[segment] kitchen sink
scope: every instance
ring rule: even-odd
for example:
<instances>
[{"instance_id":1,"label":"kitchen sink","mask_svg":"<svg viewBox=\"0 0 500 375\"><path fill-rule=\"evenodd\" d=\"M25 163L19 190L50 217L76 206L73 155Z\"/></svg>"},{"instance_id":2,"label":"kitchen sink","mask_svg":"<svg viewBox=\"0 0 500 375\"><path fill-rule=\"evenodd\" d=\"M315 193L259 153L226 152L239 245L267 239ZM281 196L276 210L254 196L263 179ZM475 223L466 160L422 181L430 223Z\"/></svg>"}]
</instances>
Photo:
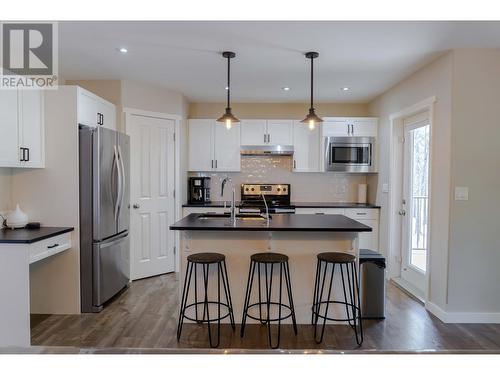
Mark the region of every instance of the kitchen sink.
<instances>
[{"instance_id":1,"label":"kitchen sink","mask_svg":"<svg viewBox=\"0 0 500 375\"><path fill-rule=\"evenodd\" d=\"M216 213L207 213L203 214L199 214L198 219L203 220L217 220L224 219L222 220L230 219L230 213L222 213L224 214ZM266 216L261 214L236 214L236 220L257 220L255 221L267 220ZM269 219L272 219L271 215L269 215Z\"/></svg>"}]
</instances>

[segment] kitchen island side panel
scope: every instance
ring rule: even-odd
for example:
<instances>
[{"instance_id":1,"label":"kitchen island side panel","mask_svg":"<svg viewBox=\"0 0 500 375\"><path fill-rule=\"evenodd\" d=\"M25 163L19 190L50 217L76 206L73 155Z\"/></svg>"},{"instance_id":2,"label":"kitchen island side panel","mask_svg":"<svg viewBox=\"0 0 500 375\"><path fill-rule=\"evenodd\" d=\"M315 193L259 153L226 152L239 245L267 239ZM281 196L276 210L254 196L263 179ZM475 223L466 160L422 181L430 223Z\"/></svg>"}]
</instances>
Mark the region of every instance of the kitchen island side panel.
<instances>
[{"instance_id":1,"label":"kitchen island side panel","mask_svg":"<svg viewBox=\"0 0 500 375\"><path fill-rule=\"evenodd\" d=\"M181 231L180 257L181 261L180 281L184 282L188 255L200 252L216 252L225 254L235 319L238 325L241 321L245 291L249 270L251 255L260 252L279 252L289 256L289 262L292 290L296 314L298 324L311 324L311 305L312 301L316 268L316 257L319 252L334 251L351 253L357 257L358 253L357 242L358 232L275 232L257 231L253 232L233 231ZM211 265L209 275L209 301L217 301L217 269L216 265ZM344 299L341 287L342 281L337 267L333 282L334 286L333 293L336 299ZM273 299L278 297L279 275L279 266L274 266L273 291ZM201 266L198 266L198 300L203 296ZM329 310L340 318L345 318L345 308L334 306ZM252 302L256 302L257 292L255 278ZM190 297L187 304L192 303L194 294L192 280ZM287 303L285 286L283 283L283 300ZM287 319L284 323L291 324L291 319ZM215 307L210 315L217 313ZM256 321L247 320L250 325ZM327 275L327 284L330 279Z\"/></svg>"}]
</instances>

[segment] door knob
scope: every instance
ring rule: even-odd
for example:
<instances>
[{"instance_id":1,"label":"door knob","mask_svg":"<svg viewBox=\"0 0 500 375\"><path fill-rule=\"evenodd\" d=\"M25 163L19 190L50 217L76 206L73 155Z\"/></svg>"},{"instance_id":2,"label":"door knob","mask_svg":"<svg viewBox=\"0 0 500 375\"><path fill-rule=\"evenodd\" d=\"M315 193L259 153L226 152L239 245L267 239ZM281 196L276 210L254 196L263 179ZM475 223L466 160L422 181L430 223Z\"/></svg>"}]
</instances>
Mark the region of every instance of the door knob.
<instances>
[{"instance_id":1,"label":"door knob","mask_svg":"<svg viewBox=\"0 0 500 375\"><path fill-rule=\"evenodd\" d=\"M400 216L405 216L406 215L406 211L405 210L401 210L398 212Z\"/></svg>"},{"instance_id":2,"label":"door knob","mask_svg":"<svg viewBox=\"0 0 500 375\"><path fill-rule=\"evenodd\" d=\"M135 209L139 209L140 207L140 205L136 203L134 204L133 205L134 210Z\"/></svg>"}]
</instances>

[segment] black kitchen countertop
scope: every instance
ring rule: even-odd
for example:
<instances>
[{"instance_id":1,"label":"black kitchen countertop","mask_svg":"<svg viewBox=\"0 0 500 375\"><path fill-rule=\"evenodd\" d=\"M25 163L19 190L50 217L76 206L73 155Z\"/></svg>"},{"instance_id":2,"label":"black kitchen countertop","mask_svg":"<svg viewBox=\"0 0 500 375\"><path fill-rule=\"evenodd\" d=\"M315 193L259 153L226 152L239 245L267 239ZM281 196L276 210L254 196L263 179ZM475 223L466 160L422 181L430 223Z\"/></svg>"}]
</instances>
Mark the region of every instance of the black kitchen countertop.
<instances>
[{"instance_id":1,"label":"black kitchen countertop","mask_svg":"<svg viewBox=\"0 0 500 375\"><path fill-rule=\"evenodd\" d=\"M52 237L69 232L73 231L75 229L72 227L42 227L37 229L27 229L23 228L19 229L12 229L6 228L0 229L0 244L29 244L33 243Z\"/></svg>"},{"instance_id":2,"label":"black kitchen countertop","mask_svg":"<svg viewBox=\"0 0 500 375\"><path fill-rule=\"evenodd\" d=\"M352 202L291 202L291 205L297 208L362 208L372 208L379 209L380 205L356 203ZM192 204L188 203L183 205L183 207L190 207L209 208L211 207L216 208L220 208L224 207L224 201L214 201L212 202L197 204ZM241 203L240 200L236 202L236 207L240 207ZM230 202L225 206L230 207Z\"/></svg>"},{"instance_id":3,"label":"black kitchen countertop","mask_svg":"<svg viewBox=\"0 0 500 375\"><path fill-rule=\"evenodd\" d=\"M269 226L267 226L266 221L246 220L236 220L236 225L232 225L229 218L219 218L199 219L203 214L192 213L170 226L170 230L192 230L241 231L299 231L322 232L371 232L372 228L343 215L323 215L305 214L301 215L277 214L271 215Z\"/></svg>"}]
</instances>

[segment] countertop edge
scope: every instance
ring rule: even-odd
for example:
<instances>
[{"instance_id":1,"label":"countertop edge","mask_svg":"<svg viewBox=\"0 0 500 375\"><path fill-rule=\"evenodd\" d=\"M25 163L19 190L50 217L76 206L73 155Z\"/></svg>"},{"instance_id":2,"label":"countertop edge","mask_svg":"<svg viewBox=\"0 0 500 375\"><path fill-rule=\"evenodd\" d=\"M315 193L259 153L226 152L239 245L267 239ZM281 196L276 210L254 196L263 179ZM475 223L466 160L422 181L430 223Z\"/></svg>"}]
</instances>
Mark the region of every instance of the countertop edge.
<instances>
[{"instance_id":1,"label":"countertop edge","mask_svg":"<svg viewBox=\"0 0 500 375\"><path fill-rule=\"evenodd\" d=\"M0 245L3 244L32 244L43 240L63 234L74 231L74 227L62 227L58 230L52 233L46 234L40 236L35 238L22 240L23 239L0 239Z\"/></svg>"},{"instance_id":2,"label":"countertop edge","mask_svg":"<svg viewBox=\"0 0 500 375\"><path fill-rule=\"evenodd\" d=\"M338 229L316 228L300 228L302 229L291 228L283 227L285 228L267 227L240 227L236 228L232 227L200 227L174 226L169 227L170 230L187 231L259 231L266 232L264 231L283 232L334 232L339 233L356 232L370 232L373 230L371 228L367 229Z\"/></svg>"}]
</instances>

